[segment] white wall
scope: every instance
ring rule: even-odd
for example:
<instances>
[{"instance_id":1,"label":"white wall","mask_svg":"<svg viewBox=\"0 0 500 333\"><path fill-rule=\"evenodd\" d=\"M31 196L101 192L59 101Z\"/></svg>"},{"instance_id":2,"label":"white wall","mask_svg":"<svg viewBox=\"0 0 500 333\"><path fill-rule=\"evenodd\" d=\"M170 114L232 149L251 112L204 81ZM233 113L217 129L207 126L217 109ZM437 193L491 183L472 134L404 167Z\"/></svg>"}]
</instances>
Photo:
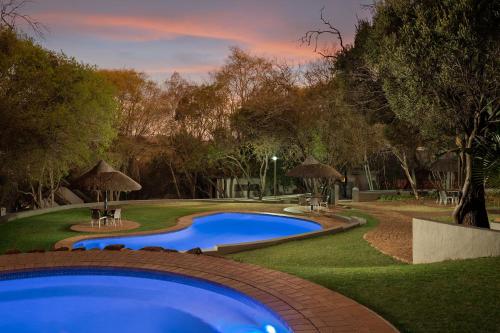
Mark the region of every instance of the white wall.
<instances>
[{"instance_id":1,"label":"white wall","mask_svg":"<svg viewBox=\"0 0 500 333\"><path fill-rule=\"evenodd\" d=\"M496 256L500 256L500 231L471 227L419 219L413 218L413 263L429 263L455 259L463 259Z\"/></svg>"}]
</instances>

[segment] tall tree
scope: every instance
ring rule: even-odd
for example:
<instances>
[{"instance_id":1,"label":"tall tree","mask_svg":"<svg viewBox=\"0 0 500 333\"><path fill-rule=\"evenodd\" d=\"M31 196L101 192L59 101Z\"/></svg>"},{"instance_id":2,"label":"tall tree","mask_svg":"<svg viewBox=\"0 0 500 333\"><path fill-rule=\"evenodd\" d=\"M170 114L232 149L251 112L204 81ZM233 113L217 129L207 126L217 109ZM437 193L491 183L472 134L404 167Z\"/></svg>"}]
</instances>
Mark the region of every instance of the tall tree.
<instances>
[{"instance_id":1,"label":"tall tree","mask_svg":"<svg viewBox=\"0 0 500 333\"><path fill-rule=\"evenodd\" d=\"M80 166L89 160L94 153L104 152L114 135L115 104L112 95L112 89L93 67L81 64L75 60L59 54L45 50L28 39L20 38L11 29L1 29L0 35L0 122L3 127L0 133L0 156L9 163L3 164L2 168L12 181L18 182L20 190L28 192L32 197L36 207L44 206L45 189L49 187L49 196L53 203L53 196L60 179L66 176L70 168Z\"/></svg>"},{"instance_id":2,"label":"tall tree","mask_svg":"<svg viewBox=\"0 0 500 333\"><path fill-rule=\"evenodd\" d=\"M101 73L115 89L115 97L118 104L117 124L118 128L118 135L112 147L115 158L121 170L138 180L140 179L139 165L150 159L151 155L155 153L156 149L153 138L157 135L164 132L164 128L168 126L172 118L172 113L167 104L164 92L157 83L151 80L143 73L132 70L101 70Z\"/></svg>"},{"instance_id":3,"label":"tall tree","mask_svg":"<svg viewBox=\"0 0 500 333\"><path fill-rule=\"evenodd\" d=\"M380 43L379 53L374 59L375 69L382 75L384 91L390 105L399 118L404 119L413 124L423 133L455 134L464 167L464 181L459 202L454 212L455 221L462 224L489 228L484 195L484 182L473 182L472 177L475 167L475 151L476 139L487 136L500 121L499 103L500 49L500 2L485 0L445 0L441 1L421 0L387 0L376 5L374 20L375 39Z\"/></svg>"}]
</instances>

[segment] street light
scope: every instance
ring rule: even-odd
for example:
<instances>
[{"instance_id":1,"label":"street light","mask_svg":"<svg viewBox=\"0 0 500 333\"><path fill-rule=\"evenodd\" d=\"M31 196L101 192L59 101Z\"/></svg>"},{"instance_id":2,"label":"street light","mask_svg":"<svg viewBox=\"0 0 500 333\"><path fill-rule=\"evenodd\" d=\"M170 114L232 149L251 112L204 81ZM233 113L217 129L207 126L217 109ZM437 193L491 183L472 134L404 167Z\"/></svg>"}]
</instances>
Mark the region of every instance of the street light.
<instances>
[{"instance_id":1,"label":"street light","mask_svg":"<svg viewBox=\"0 0 500 333\"><path fill-rule=\"evenodd\" d=\"M274 196L276 197L277 190L276 181L276 162L278 158L277 156L273 155L271 159L273 160L274 164L274 182L273 180L274 186Z\"/></svg>"}]
</instances>

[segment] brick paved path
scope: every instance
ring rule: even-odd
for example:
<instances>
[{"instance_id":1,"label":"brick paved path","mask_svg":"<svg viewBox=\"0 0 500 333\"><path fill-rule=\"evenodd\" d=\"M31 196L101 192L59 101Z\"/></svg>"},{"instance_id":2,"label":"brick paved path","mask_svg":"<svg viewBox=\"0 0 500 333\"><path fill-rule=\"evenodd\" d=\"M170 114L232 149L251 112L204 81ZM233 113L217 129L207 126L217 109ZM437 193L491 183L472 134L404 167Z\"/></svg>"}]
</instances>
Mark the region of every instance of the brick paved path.
<instances>
[{"instance_id":1,"label":"brick paved path","mask_svg":"<svg viewBox=\"0 0 500 333\"><path fill-rule=\"evenodd\" d=\"M0 256L0 272L39 268L60 267L120 267L162 271L188 275L223 284L249 295L270 307L284 319L296 333L317 332L397 332L394 327L369 309L338 293L304 280L284 273L263 268L254 265L238 263L227 259L208 256L177 253L162 253L142 251L103 251L93 250L78 252L55 252L6 255Z\"/></svg>"}]
</instances>

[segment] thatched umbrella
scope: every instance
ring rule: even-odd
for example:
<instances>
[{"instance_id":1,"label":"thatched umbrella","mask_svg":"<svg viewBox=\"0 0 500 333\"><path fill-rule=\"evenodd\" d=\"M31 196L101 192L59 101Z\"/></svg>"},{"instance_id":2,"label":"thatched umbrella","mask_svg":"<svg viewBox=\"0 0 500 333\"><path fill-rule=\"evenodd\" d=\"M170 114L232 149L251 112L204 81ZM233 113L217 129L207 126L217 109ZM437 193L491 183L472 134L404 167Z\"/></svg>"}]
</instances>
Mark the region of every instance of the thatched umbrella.
<instances>
[{"instance_id":1,"label":"thatched umbrella","mask_svg":"<svg viewBox=\"0 0 500 333\"><path fill-rule=\"evenodd\" d=\"M342 179L342 175L334 168L328 165L321 163L312 157L308 156L303 163L288 171L286 175L291 177L308 178L336 179Z\"/></svg>"},{"instance_id":2,"label":"thatched umbrella","mask_svg":"<svg viewBox=\"0 0 500 333\"><path fill-rule=\"evenodd\" d=\"M108 205L108 191L124 191L124 192L140 190L142 186L129 177L121 172L116 170L105 162L101 160L91 169L78 178L75 182L81 187L92 190L105 191L105 195L104 208L107 209Z\"/></svg>"},{"instance_id":3,"label":"thatched umbrella","mask_svg":"<svg viewBox=\"0 0 500 333\"><path fill-rule=\"evenodd\" d=\"M93 190L99 190L100 182L98 175L105 172L111 172L118 171L101 159L96 165L86 172L77 178L73 183L82 188Z\"/></svg>"},{"instance_id":4,"label":"thatched umbrella","mask_svg":"<svg viewBox=\"0 0 500 333\"><path fill-rule=\"evenodd\" d=\"M316 180L321 179L327 179L328 181L332 179L342 179L342 175L334 168L328 165L321 163L311 156L308 156L303 163L288 171L286 175L292 177L304 178L306 185L312 187L313 191L317 191L316 184Z\"/></svg>"}]
</instances>

